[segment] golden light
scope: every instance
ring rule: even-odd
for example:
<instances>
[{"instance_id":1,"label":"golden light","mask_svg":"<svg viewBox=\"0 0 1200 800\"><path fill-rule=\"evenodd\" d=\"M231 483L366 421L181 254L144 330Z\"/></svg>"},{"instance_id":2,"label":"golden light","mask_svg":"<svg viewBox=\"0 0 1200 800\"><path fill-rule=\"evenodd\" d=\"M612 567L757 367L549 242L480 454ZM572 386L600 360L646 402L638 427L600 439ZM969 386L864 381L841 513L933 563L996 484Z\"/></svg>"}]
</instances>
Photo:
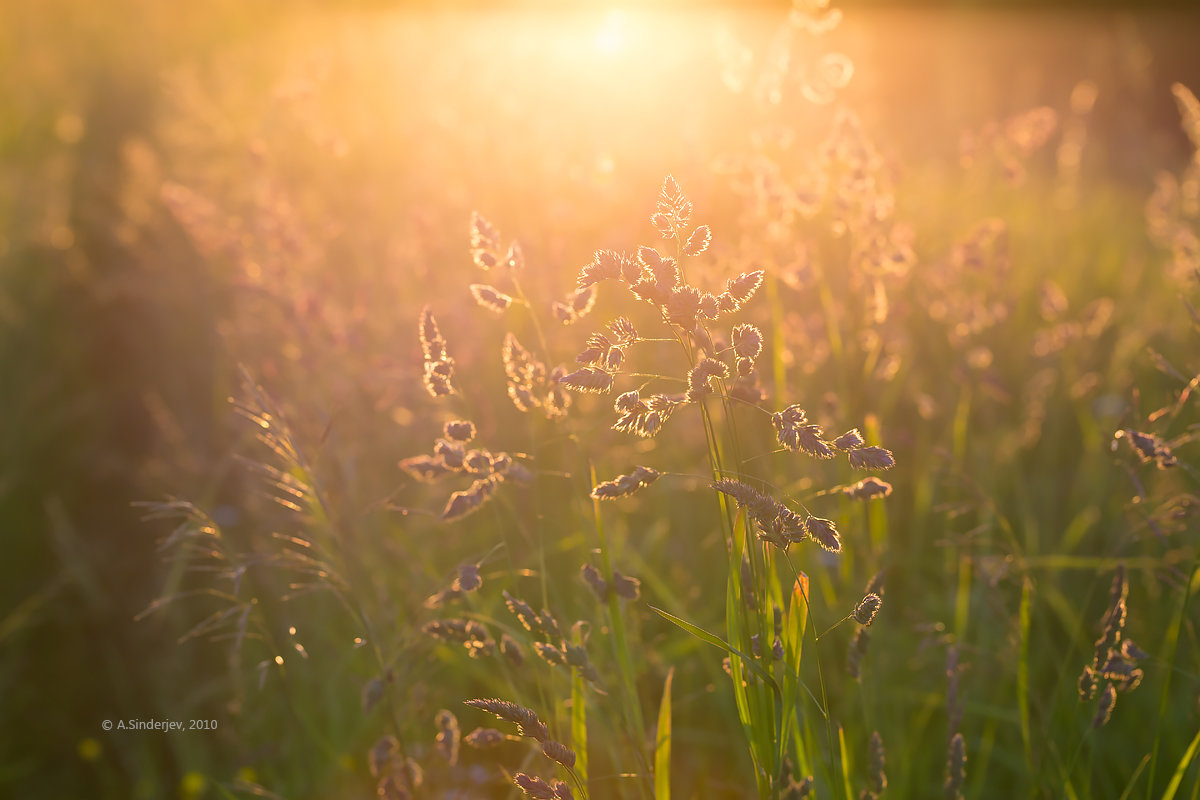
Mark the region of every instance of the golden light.
<instances>
[{"instance_id":1,"label":"golden light","mask_svg":"<svg viewBox=\"0 0 1200 800\"><path fill-rule=\"evenodd\" d=\"M613 9L606 14L603 24L594 36L594 44L596 51L604 55L615 55L625 49L628 42L629 30L629 23L628 16L621 10Z\"/></svg>"}]
</instances>

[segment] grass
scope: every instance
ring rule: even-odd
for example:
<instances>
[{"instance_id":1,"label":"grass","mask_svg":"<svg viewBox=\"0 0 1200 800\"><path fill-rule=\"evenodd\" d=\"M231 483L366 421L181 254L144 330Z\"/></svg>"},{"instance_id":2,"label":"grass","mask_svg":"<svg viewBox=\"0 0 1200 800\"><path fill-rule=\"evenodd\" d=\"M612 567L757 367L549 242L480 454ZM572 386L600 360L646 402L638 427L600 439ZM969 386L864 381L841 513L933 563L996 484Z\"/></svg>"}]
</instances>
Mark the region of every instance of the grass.
<instances>
[{"instance_id":1,"label":"grass","mask_svg":"<svg viewBox=\"0 0 1200 800\"><path fill-rule=\"evenodd\" d=\"M21 166L0 190L11 224L2 232L0 390L0 518L15 535L0 594L1 788L20 796L183 797L968 797L1196 797L1197 739L1195 364L1195 211L1185 199L1197 122L1145 112L1135 132L1111 123L1118 101L1152 109L1171 96L1170 79L1125 96L1130 42L1088 76L1066 56L1027 65L1047 90L1016 98L1001 81L943 130L913 121L932 94L888 95L918 75L887 76L864 18L817 37L791 29L795 72L724 74L706 36L719 21L760 54L781 18L584 15L548 21L307 11L295 23L218 8L172 49L169 20L150 13L137 28L155 44L123 53L107 20L86 16L63 39L107 42L100 90L71 78L75 58L4 39L47 91L13 94L12 107L36 132L3 129L4 163ZM804 59L842 48L855 55L859 73L843 88L803 84ZM151 736L99 728L101 719L212 719L217 729ZM1158 169L1185 184L1182 204L1147 205ZM959 163L962 127L982 142L971 165ZM1091 664L1097 689L1080 700L1080 675Z\"/></svg>"}]
</instances>

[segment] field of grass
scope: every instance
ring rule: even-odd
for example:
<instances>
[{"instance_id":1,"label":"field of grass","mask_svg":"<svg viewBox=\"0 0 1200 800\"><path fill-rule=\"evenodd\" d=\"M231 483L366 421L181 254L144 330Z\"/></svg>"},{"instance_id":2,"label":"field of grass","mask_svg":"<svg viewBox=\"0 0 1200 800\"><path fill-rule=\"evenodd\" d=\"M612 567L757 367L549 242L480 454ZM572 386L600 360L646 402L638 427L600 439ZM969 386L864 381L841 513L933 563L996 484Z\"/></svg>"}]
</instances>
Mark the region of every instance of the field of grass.
<instances>
[{"instance_id":1,"label":"field of grass","mask_svg":"<svg viewBox=\"0 0 1200 800\"><path fill-rule=\"evenodd\" d=\"M1199 464L1200 66L1192 53L1196 15L823 10L815 1L776 11L395 12L369 2L334 12L315 2L282 10L215 0L182 13L130 0L103 12L73 0L16 8L0 35L0 528L0 796L135 798L1114 798L1200 798Z\"/></svg>"}]
</instances>

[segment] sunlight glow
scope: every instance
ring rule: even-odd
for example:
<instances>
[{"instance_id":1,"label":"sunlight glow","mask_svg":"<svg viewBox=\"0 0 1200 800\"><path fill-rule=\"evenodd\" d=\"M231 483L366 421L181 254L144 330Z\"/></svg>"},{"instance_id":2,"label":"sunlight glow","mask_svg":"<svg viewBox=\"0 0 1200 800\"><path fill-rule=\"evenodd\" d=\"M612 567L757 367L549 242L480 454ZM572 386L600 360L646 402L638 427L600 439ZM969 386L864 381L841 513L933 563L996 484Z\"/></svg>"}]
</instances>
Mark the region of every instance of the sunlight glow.
<instances>
[{"instance_id":1,"label":"sunlight glow","mask_svg":"<svg viewBox=\"0 0 1200 800\"><path fill-rule=\"evenodd\" d=\"M607 15L601 27L594 36L594 45L597 51L604 55L615 55L625 49L628 41L628 19L626 14L619 10L610 10Z\"/></svg>"}]
</instances>

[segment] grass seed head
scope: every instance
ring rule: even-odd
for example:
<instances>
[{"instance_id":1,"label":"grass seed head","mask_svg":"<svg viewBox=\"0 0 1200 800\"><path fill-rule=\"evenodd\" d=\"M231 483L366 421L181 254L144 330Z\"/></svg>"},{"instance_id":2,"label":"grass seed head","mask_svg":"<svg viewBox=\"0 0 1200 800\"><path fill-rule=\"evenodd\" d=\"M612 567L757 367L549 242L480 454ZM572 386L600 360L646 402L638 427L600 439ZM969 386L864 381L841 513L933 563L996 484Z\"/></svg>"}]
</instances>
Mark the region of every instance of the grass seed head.
<instances>
[{"instance_id":1,"label":"grass seed head","mask_svg":"<svg viewBox=\"0 0 1200 800\"><path fill-rule=\"evenodd\" d=\"M514 783L521 788L525 795L533 800L557 800L557 796L552 787L539 777L528 775L524 773L516 772L513 777Z\"/></svg>"},{"instance_id":2,"label":"grass seed head","mask_svg":"<svg viewBox=\"0 0 1200 800\"><path fill-rule=\"evenodd\" d=\"M500 651L513 666L519 668L523 666L525 661L524 655L518 642L510 635L506 633L502 635L500 643Z\"/></svg>"},{"instance_id":3,"label":"grass seed head","mask_svg":"<svg viewBox=\"0 0 1200 800\"><path fill-rule=\"evenodd\" d=\"M877 594L872 593L865 596L857 605L853 613L853 617L859 624L869 627L872 623L881 606L882 602L881 597Z\"/></svg>"},{"instance_id":4,"label":"grass seed head","mask_svg":"<svg viewBox=\"0 0 1200 800\"><path fill-rule=\"evenodd\" d=\"M590 496L598 500L612 500L629 496L651 484L659 478L660 474L654 469L643 466L637 466L633 472L621 475L612 480L601 483L594 487Z\"/></svg>"},{"instance_id":5,"label":"grass seed head","mask_svg":"<svg viewBox=\"0 0 1200 800\"><path fill-rule=\"evenodd\" d=\"M1092 729L1098 729L1109 723L1116 700L1116 690L1113 684L1109 683L1105 687L1101 695L1097 710L1091 724Z\"/></svg>"},{"instance_id":6,"label":"grass seed head","mask_svg":"<svg viewBox=\"0 0 1200 800\"><path fill-rule=\"evenodd\" d=\"M539 641L534 643L534 648L537 653L544 661L552 666L560 666L566 664L566 658L564 652L560 648L548 643Z\"/></svg>"},{"instance_id":7,"label":"grass seed head","mask_svg":"<svg viewBox=\"0 0 1200 800\"><path fill-rule=\"evenodd\" d=\"M548 732L544 724L533 710L508 701L492 698L484 698L464 701L465 705L485 711L501 719L517 724L521 734L539 741L545 741L548 737Z\"/></svg>"},{"instance_id":8,"label":"grass seed head","mask_svg":"<svg viewBox=\"0 0 1200 800\"><path fill-rule=\"evenodd\" d=\"M461 733L457 719L453 713L448 710L443 709L436 714L435 723L437 731L435 748L440 756L451 766L457 763Z\"/></svg>"},{"instance_id":9,"label":"grass seed head","mask_svg":"<svg viewBox=\"0 0 1200 800\"><path fill-rule=\"evenodd\" d=\"M1078 679L1077 685L1079 697L1081 702L1089 701L1094 698L1097 687L1096 675L1091 665L1085 665L1083 670Z\"/></svg>"},{"instance_id":10,"label":"grass seed head","mask_svg":"<svg viewBox=\"0 0 1200 800\"><path fill-rule=\"evenodd\" d=\"M721 298L729 298L722 303L722 311L734 311L740 309L754 294L761 284L765 273L761 270L741 274L727 281L726 291Z\"/></svg>"},{"instance_id":11,"label":"grass seed head","mask_svg":"<svg viewBox=\"0 0 1200 800\"><path fill-rule=\"evenodd\" d=\"M640 595L640 580L632 577L626 576L615 570L613 572L613 589L617 596L627 600L634 601L638 600Z\"/></svg>"},{"instance_id":12,"label":"grass seed head","mask_svg":"<svg viewBox=\"0 0 1200 800\"><path fill-rule=\"evenodd\" d=\"M613 375L599 368L593 367L584 367L560 378L559 383L569 389L582 393L604 394L611 390L613 385Z\"/></svg>"},{"instance_id":13,"label":"grass seed head","mask_svg":"<svg viewBox=\"0 0 1200 800\"><path fill-rule=\"evenodd\" d=\"M603 601L607 599L609 588L607 582L601 575L599 570L592 564L588 563L581 566L581 576L585 582L600 601Z\"/></svg>"},{"instance_id":14,"label":"grass seed head","mask_svg":"<svg viewBox=\"0 0 1200 800\"><path fill-rule=\"evenodd\" d=\"M696 365L689 373L686 399L690 402L695 402L713 391L711 380L715 378L726 379L729 375L729 369L724 363L710 357L706 357L700 361Z\"/></svg>"},{"instance_id":15,"label":"grass seed head","mask_svg":"<svg viewBox=\"0 0 1200 800\"><path fill-rule=\"evenodd\" d=\"M444 438L450 441L462 444L468 443L474 439L476 434L476 429L473 422L465 420L453 420L445 423L443 430Z\"/></svg>"},{"instance_id":16,"label":"grass seed head","mask_svg":"<svg viewBox=\"0 0 1200 800\"><path fill-rule=\"evenodd\" d=\"M699 255L707 250L711 241L712 236L710 228L706 225L702 225L695 229L689 237L683 248L684 255L691 256Z\"/></svg>"},{"instance_id":17,"label":"grass seed head","mask_svg":"<svg viewBox=\"0 0 1200 800\"><path fill-rule=\"evenodd\" d=\"M418 481L424 483L430 483L446 475L451 474L454 470L449 469L440 458L427 455L422 455L403 459L399 463L400 468Z\"/></svg>"},{"instance_id":18,"label":"grass seed head","mask_svg":"<svg viewBox=\"0 0 1200 800\"><path fill-rule=\"evenodd\" d=\"M887 779L885 771L886 761L884 746L879 731L874 731L870 739L869 746L869 782L871 791L878 795L882 793L887 787Z\"/></svg>"},{"instance_id":19,"label":"grass seed head","mask_svg":"<svg viewBox=\"0 0 1200 800\"><path fill-rule=\"evenodd\" d=\"M502 594L505 600L505 604L510 611L527 630L533 632L538 624L537 619L537 615L532 608L524 601L511 595L507 590L503 590Z\"/></svg>"},{"instance_id":20,"label":"grass seed head","mask_svg":"<svg viewBox=\"0 0 1200 800\"><path fill-rule=\"evenodd\" d=\"M562 743L551 740L547 740L542 743L542 751L545 756L569 769L574 768L576 760L576 754Z\"/></svg>"},{"instance_id":21,"label":"grass seed head","mask_svg":"<svg viewBox=\"0 0 1200 800\"><path fill-rule=\"evenodd\" d=\"M789 781L787 786L785 787L782 795L785 800L802 800L810 796L814 781L813 776L808 776L800 781L796 781L794 776L789 776Z\"/></svg>"},{"instance_id":22,"label":"grass seed head","mask_svg":"<svg viewBox=\"0 0 1200 800\"><path fill-rule=\"evenodd\" d=\"M752 365L762 352L763 338L761 332L755 325L744 323L733 327L731 335L733 349L740 358L747 359Z\"/></svg>"},{"instance_id":23,"label":"grass seed head","mask_svg":"<svg viewBox=\"0 0 1200 800\"><path fill-rule=\"evenodd\" d=\"M865 441L857 428L848 431L840 435L832 442L833 446L839 450L845 451L854 449L864 445Z\"/></svg>"},{"instance_id":24,"label":"grass seed head","mask_svg":"<svg viewBox=\"0 0 1200 800\"><path fill-rule=\"evenodd\" d=\"M866 500L886 498L893 492L892 484L871 476L843 489L843 493L852 498Z\"/></svg>"},{"instance_id":25,"label":"grass seed head","mask_svg":"<svg viewBox=\"0 0 1200 800\"><path fill-rule=\"evenodd\" d=\"M497 314L503 314L509 307L513 301L512 297L487 284L470 284L469 289L477 304L487 310Z\"/></svg>"},{"instance_id":26,"label":"grass seed head","mask_svg":"<svg viewBox=\"0 0 1200 800\"><path fill-rule=\"evenodd\" d=\"M502 743L506 737L501 731L491 728L478 727L463 738L463 742L476 749L486 749L495 747Z\"/></svg>"},{"instance_id":27,"label":"grass seed head","mask_svg":"<svg viewBox=\"0 0 1200 800\"><path fill-rule=\"evenodd\" d=\"M949 800L961 800L965 776L966 755L964 738L961 733L955 733L949 744L947 752L946 777L944 784L944 796Z\"/></svg>"},{"instance_id":28,"label":"grass seed head","mask_svg":"<svg viewBox=\"0 0 1200 800\"><path fill-rule=\"evenodd\" d=\"M848 453L850 465L856 469L872 470L877 469L889 469L895 465L894 455L889 450L876 446L855 448Z\"/></svg>"},{"instance_id":29,"label":"grass seed head","mask_svg":"<svg viewBox=\"0 0 1200 800\"><path fill-rule=\"evenodd\" d=\"M467 490L454 492L450 497L441 515L442 521L452 521L460 519L478 510L491 496L497 488L501 480L500 476L494 475L484 478L475 480Z\"/></svg>"},{"instance_id":30,"label":"grass seed head","mask_svg":"<svg viewBox=\"0 0 1200 800\"><path fill-rule=\"evenodd\" d=\"M452 588L457 591L464 592L472 592L477 590L482 584L482 580L478 564L463 564L458 567L458 574L453 583Z\"/></svg>"},{"instance_id":31,"label":"grass seed head","mask_svg":"<svg viewBox=\"0 0 1200 800\"><path fill-rule=\"evenodd\" d=\"M809 535L826 550L833 553L840 553L841 549L840 537L832 520L810 516L805 519L804 525Z\"/></svg>"},{"instance_id":32,"label":"grass seed head","mask_svg":"<svg viewBox=\"0 0 1200 800\"><path fill-rule=\"evenodd\" d=\"M380 777L388 772L389 763L399 754L399 742L393 735L387 735L377 740L368 753L368 767L372 777Z\"/></svg>"}]
</instances>

